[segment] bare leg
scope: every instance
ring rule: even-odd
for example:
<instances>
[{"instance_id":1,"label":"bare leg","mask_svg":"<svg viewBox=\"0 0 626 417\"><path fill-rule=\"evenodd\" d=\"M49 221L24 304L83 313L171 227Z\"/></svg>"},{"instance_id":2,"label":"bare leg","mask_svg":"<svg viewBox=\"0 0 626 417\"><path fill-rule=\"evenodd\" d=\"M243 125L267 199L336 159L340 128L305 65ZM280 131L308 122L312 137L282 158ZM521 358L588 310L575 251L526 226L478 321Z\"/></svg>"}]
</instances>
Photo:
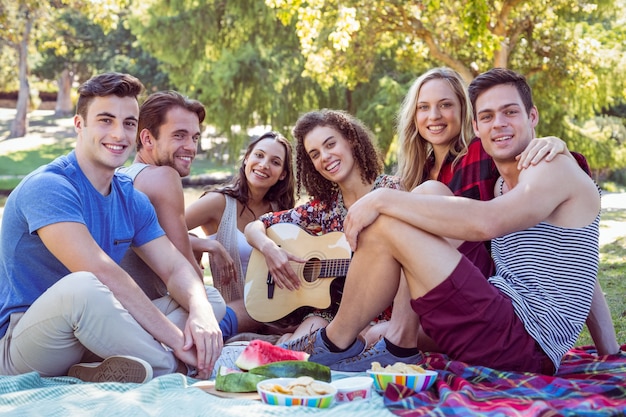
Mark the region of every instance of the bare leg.
<instances>
[{"instance_id":1,"label":"bare leg","mask_svg":"<svg viewBox=\"0 0 626 417\"><path fill-rule=\"evenodd\" d=\"M365 344L368 349L370 347L379 341L382 337L386 335L390 324L390 320L388 321L379 322L373 325L368 326L360 333L361 337L365 340Z\"/></svg>"},{"instance_id":2,"label":"bare leg","mask_svg":"<svg viewBox=\"0 0 626 417\"><path fill-rule=\"evenodd\" d=\"M398 291L394 299L391 318L388 322L378 324L367 330L365 334L367 345L371 344L383 336L390 342L398 347L411 348L416 347L423 351L438 351L436 344L423 331L420 325L419 318L410 305L410 293L403 273L399 284ZM411 190L414 193L425 195L453 195L451 191L442 183L434 181L428 181ZM448 239L449 243L456 248L463 242L461 241Z\"/></svg>"},{"instance_id":3,"label":"bare leg","mask_svg":"<svg viewBox=\"0 0 626 417\"><path fill-rule=\"evenodd\" d=\"M290 341L295 340L303 336L313 333L319 329L328 326L328 321L321 317L317 316L311 316L302 321L302 322L293 333L286 334L278 340L277 344L286 343Z\"/></svg>"},{"instance_id":4,"label":"bare leg","mask_svg":"<svg viewBox=\"0 0 626 417\"><path fill-rule=\"evenodd\" d=\"M351 262L344 289L344 295L337 315L327 328L327 336L338 348L346 348L352 344L360 331L378 314L391 304L399 289L402 268L405 274L410 298L419 298L442 282L452 273L461 258L461 254L444 239L422 231L396 219L385 216L380 216L375 222L360 233L358 247Z\"/></svg>"}]
</instances>

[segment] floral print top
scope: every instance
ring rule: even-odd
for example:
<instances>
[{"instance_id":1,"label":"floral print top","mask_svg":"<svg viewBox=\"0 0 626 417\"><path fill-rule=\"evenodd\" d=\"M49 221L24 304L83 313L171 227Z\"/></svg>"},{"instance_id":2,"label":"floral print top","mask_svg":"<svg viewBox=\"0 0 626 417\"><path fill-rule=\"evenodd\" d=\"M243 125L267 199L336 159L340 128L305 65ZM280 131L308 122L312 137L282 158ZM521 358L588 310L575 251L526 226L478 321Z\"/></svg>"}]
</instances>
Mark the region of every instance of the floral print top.
<instances>
[{"instance_id":1,"label":"floral print top","mask_svg":"<svg viewBox=\"0 0 626 417\"><path fill-rule=\"evenodd\" d=\"M278 223L290 223L298 225L312 235L320 235L335 231L339 231L343 232L343 223L347 213L347 209L344 204L341 192L338 192L333 200L328 202L323 202L317 199L312 200L294 208L278 212L271 212L261 216L260 219L264 224L266 228ZM372 190L380 188L385 188L400 189L399 177L383 174L377 177L373 185Z\"/></svg>"}]
</instances>

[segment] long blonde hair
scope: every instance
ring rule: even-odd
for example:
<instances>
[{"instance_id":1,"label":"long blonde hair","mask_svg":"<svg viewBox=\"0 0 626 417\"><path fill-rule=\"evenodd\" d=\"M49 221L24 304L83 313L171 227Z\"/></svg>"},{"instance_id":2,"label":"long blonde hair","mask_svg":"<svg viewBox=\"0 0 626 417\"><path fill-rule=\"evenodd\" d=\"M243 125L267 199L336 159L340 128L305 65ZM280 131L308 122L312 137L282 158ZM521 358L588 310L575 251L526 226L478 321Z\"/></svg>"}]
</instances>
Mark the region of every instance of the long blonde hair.
<instances>
[{"instance_id":1,"label":"long blonde hair","mask_svg":"<svg viewBox=\"0 0 626 417\"><path fill-rule=\"evenodd\" d=\"M421 87L430 80L441 79L447 81L461 103L461 131L459 135L450 146L449 154L455 158L452 166L454 166L463 155L467 153L468 145L473 136L472 120L473 112L465 84L460 75L454 70L444 67L440 67L429 70L414 81L404 99L398 115L398 126L397 130L399 143L398 164L397 174L400 178L403 188L410 191L426 179L426 165L433 152L432 145L422 137L419 133L416 121L416 117L418 98Z\"/></svg>"}]
</instances>

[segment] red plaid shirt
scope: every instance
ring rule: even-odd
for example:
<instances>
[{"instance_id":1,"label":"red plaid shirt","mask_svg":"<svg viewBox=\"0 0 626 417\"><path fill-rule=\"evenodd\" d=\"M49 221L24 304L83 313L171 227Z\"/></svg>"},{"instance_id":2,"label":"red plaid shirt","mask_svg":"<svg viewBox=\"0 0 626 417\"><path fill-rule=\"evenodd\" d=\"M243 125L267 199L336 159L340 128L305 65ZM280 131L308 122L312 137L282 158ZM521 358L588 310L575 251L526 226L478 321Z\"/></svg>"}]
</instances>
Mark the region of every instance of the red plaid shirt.
<instances>
[{"instance_id":1,"label":"red plaid shirt","mask_svg":"<svg viewBox=\"0 0 626 417\"><path fill-rule=\"evenodd\" d=\"M479 138L474 138L469 144L467 154L462 157L453 168L452 163L454 159L450 154L441 168L438 178L439 181L447 185L455 195L485 201L492 199L494 196L494 190L495 184L499 176L496 166L491 157L487 154L483 148ZM581 154L575 152L571 152L581 168L591 177L590 169L585 157ZM425 172L429 172L429 166Z\"/></svg>"},{"instance_id":2,"label":"red plaid shirt","mask_svg":"<svg viewBox=\"0 0 626 417\"><path fill-rule=\"evenodd\" d=\"M468 147L468 152L453 166L454 157L449 155L441 168L438 178L439 181L447 185L455 195L484 201L494 198L494 189L495 183L499 176L498 172L492 158L487 154L483 148L479 138L474 138L470 143ZM426 172L429 172L428 167Z\"/></svg>"}]
</instances>

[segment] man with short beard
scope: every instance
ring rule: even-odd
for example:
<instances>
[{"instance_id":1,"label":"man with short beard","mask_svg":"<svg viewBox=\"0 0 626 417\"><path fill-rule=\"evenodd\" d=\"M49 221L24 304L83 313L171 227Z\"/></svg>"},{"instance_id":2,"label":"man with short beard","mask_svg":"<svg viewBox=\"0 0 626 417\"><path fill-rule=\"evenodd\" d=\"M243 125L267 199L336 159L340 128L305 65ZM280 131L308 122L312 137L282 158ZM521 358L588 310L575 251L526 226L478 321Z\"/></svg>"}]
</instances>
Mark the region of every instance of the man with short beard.
<instances>
[{"instance_id":1,"label":"man with short beard","mask_svg":"<svg viewBox=\"0 0 626 417\"><path fill-rule=\"evenodd\" d=\"M201 135L200 127L205 117L205 108L199 101L187 98L175 91L161 91L152 94L144 101L140 108L136 142L137 153L131 166L119 169L119 171L131 177L135 188L147 195L155 209L160 224L173 244L189 261L194 267L200 279L204 278L203 273L193 254L184 217L185 204L181 178L189 175L192 163L196 155L197 143ZM137 255L133 250L129 250L120 264L136 281L150 299L156 300L168 294L164 283ZM212 286L204 286L218 323L225 314L225 302L217 289Z\"/></svg>"}]
</instances>

